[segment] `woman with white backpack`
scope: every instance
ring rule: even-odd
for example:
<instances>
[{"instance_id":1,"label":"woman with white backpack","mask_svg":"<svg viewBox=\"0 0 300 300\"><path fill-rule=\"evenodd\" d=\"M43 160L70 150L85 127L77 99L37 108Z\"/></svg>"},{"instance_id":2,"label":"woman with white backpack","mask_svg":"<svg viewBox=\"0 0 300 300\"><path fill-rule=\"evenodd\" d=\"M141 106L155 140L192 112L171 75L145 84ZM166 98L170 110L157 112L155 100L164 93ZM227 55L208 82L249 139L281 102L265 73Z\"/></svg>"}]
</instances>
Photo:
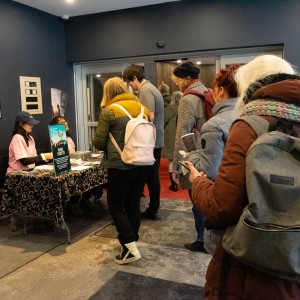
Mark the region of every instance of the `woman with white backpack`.
<instances>
[{"instance_id":1,"label":"woman with white backpack","mask_svg":"<svg viewBox=\"0 0 300 300\"><path fill-rule=\"evenodd\" d=\"M104 155L102 161L102 166L106 168L108 173L107 192L108 209L118 232L118 238L121 245L121 250L120 255L117 255L114 260L118 264L124 264L138 260L141 256L136 244L139 238L138 233L141 221L140 208L140 199L143 192L144 186L151 170L151 165L139 165L127 164L123 162L118 151L111 140L110 133L122 150L124 146L124 139L126 126L130 119L127 115L118 105L125 109L133 118L140 114L142 106L134 94L130 92L120 77L112 77L105 83L103 97L101 104L102 109L99 118L93 142L96 149L104 151ZM147 108L143 107L145 116L149 118L150 114Z\"/></svg>"}]
</instances>

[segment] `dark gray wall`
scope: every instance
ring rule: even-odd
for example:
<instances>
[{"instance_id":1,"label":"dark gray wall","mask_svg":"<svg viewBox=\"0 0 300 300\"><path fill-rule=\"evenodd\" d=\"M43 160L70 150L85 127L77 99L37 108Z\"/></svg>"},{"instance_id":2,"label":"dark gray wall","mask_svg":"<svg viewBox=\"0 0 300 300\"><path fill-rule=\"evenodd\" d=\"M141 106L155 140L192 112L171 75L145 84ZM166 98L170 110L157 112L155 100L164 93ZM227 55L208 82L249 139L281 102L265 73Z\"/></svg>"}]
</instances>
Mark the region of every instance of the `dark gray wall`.
<instances>
[{"instance_id":1,"label":"dark gray wall","mask_svg":"<svg viewBox=\"0 0 300 300\"><path fill-rule=\"evenodd\" d=\"M66 24L66 38L67 60L74 62L98 60L173 53L192 51L198 51L280 44L284 44L284 50L285 58L295 65L300 67L300 57L299 53L300 39L299 29L300 21L299 15L300 9L300 0L294 0L198 0L184 0L177 2L150 6L71 18ZM161 40L166 41L166 46L160 50L155 44Z\"/></svg>"},{"instance_id":2,"label":"dark gray wall","mask_svg":"<svg viewBox=\"0 0 300 300\"><path fill-rule=\"evenodd\" d=\"M41 121L38 125L34 126L33 133L38 149L44 150L49 142L49 138L47 126L51 116L51 101L50 88L58 88L69 94L69 100L67 104L67 112L66 116L70 121L70 127L75 127L73 73L72 65L66 63L64 25L63 21L59 18L54 16L20 4L9 0L0 0L0 95L2 114L2 119L0 119L0 130L1 134L0 151L1 156L7 154L10 140L15 120L15 115L21 110L20 89L19 76L40 77L42 90L43 114L34 116Z\"/></svg>"}]
</instances>

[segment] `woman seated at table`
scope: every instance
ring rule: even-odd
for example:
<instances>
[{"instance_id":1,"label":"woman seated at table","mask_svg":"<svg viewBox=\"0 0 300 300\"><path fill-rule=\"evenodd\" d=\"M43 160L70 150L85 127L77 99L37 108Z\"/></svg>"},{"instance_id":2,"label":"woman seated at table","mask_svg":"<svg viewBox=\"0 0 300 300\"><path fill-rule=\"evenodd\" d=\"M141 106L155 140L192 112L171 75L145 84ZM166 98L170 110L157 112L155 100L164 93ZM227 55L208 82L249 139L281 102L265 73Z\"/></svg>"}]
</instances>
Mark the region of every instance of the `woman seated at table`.
<instances>
[{"instance_id":1,"label":"woman seated at table","mask_svg":"<svg viewBox=\"0 0 300 300\"><path fill-rule=\"evenodd\" d=\"M61 124L65 125L66 129L66 131L68 146L69 154L74 153L75 153L75 144L71 136L71 132L69 127L68 124L67 120L62 116L56 116L50 121L50 125L54 125Z\"/></svg>"},{"instance_id":2,"label":"woman seated at table","mask_svg":"<svg viewBox=\"0 0 300 300\"><path fill-rule=\"evenodd\" d=\"M29 134L32 132L33 126L39 123L39 121L33 118L31 114L25 111L21 111L16 116L14 129L12 134L12 138L9 147L9 159L7 173L23 170L29 170L35 167L36 163L44 162L48 162L53 157L51 152L47 153L42 153L38 155L36 150L34 138Z\"/></svg>"}]
</instances>

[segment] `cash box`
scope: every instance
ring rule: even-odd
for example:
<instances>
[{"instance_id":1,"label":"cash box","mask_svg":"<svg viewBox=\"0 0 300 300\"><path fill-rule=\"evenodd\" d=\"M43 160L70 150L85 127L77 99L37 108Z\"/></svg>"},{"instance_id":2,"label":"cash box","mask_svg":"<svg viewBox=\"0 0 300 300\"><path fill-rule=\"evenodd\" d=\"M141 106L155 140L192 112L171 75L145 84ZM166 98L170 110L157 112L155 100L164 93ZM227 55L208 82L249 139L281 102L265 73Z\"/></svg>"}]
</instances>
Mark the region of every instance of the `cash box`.
<instances>
[{"instance_id":1,"label":"cash box","mask_svg":"<svg viewBox=\"0 0 300 300\"><path fill-rule=\"evenodd\" d=\"M82 159L80 160L84 161L91 158L91 156L92 152L90 151L75 151L75 153L72 153L70 154L70 158L75 159Z\"/></svg>"}]
</instances>

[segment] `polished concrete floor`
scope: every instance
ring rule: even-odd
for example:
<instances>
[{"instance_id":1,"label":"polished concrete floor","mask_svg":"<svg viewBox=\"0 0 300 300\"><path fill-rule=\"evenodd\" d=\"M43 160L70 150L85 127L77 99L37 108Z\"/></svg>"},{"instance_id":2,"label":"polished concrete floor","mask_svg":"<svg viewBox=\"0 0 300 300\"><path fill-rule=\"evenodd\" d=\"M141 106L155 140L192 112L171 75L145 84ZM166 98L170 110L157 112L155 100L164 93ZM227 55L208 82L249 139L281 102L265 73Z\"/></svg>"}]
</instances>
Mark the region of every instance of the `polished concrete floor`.
<instances>
[{"instance_id":1,"label":"polished concrete floor","mask_svg":"<svg viewBox=\"0 0 300 300\"><path fill-rule=\"evenodd\" d=\"M57 228L54 232L44 233L34 232L24 236L22 232L12 234L5 225L0 225L0 249L2 272L0 269L0 299L102 299L102 297L94 297L117 272L139 275L172 282L176 284L185 284L197 287L203 287L205 282L205 272L210 259L210 255L190 252L184 248L184 243L193 241L195 232L191 210L191 205L189 201L170 200L164 199L161 204L161 211L162 219L158 221L143 221L140 230L141 236L138 245L143 259L126 265L118 265L113 262L113 258L119 253L119 245L114 227L111 223L109 215L103 213L102 217L89 224L83 229L77 228L78 232L71 238L71 244L66 243L66 236L63 230ZM154 299L149 293L135 299ZM169 295L162 295L159 299L177 299ZM105 195L102 199L102 209L106 210ZM147 200L143 200L141 206L145 208ZM133 299L129 294L121 299ZM127 291L131 289L130 283Z\"/></svg>"}]
</instances>

